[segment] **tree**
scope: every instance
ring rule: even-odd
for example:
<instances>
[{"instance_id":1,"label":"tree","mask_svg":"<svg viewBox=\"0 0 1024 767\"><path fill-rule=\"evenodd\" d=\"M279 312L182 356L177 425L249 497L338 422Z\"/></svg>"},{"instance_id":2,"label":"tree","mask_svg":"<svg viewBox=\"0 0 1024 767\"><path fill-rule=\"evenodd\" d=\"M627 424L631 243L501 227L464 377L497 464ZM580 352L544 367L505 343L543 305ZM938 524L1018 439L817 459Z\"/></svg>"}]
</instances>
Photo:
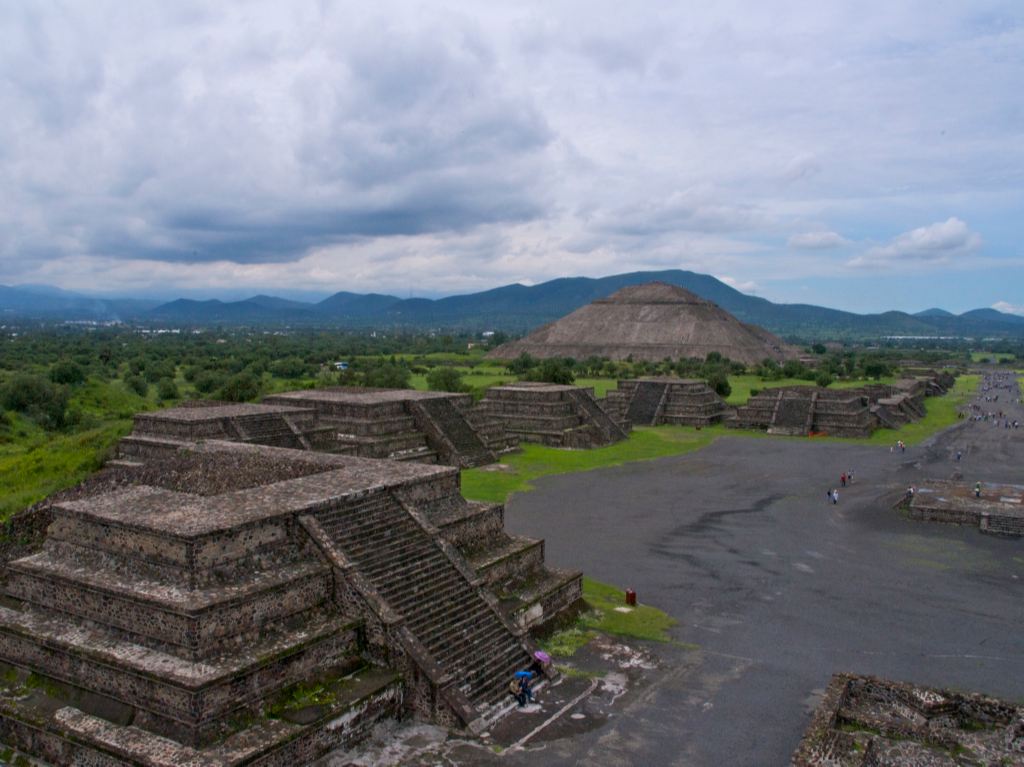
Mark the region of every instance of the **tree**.
<instances>
[{"instance_id":1,"label":"tree","mask_svg":"<svg viewBox=\"0 0 1024 767\"><path fill-rule=\"evenodd\" d=\"M522 352L516 359L511 361L507 366L508 371L514 375L521 376L538 365L538 361L526 352Z\"/></svg>"},{"instance_id":2,"label":"tree","mask_svg":"<svg viewBox=\"0 0 1024 767\"><path fill-rule=\"evenodd\" d=\"M162 400L178 399L179 395L179 391L173 379L169 378L161 378L157 384L157 395Z\"/></svg>"},{"instance_id":3,"label":"tree","mask_svg":"<svg viewBox=\"0 0 1024 767\"><path fill-rule=\"evenodd\" d=\"M244 402L254 399L259 396L261 389L259 379L247 372L243 372L230 377L217 392L216 398L222 400L230 402Z\"/></svg>"},{"instance_id":4,"label":"tree","mask_svg":"<svg viewBox=\"0 0 1024 767\"><path fill-rule=\"evenodd\" d=\"M22 413L31 418L45 428L60 428L65 425L68 399L67 390L63 387L57 386L41 377L24 374L18 374L9 379L0 389L0 404L5 409Z\"/></svg>"},{"instance_id":5,"label":"tree","mask_svg":"<svg viewBox=\"0 0 1024 767\"><path fill-rule=\"evenodd\" d=\"M526 380L566 385L572 385L576 379L568 360L557 358L545 359L539 366L529 370L525 378Z\"/></svg>"},{"instance_id":6,"label":"tree","mask_svg":"<svg viewBox=\"0 0 1024 767\"><path fill-rule=\"evenodd\" d=\"M815 380L816 384L820 387L824 388L829 386L833 381L833 377L829 372L825 371L821 371L817 376Z\"/></svg>"},{"instance_id":7,"label":"tree","mask_svg":"<svg viewBox=\"0 0 1024 767\"><path fill-rule=\"evenodd\" d=\"M432 391L459 392L465 392L469 391L469 387L463 382L462 375L457 369L449 366L437 366L428 372L426 378L428 388Z\"/></svg>"},{"instance_id":8,"label":"tree","mask_svg":"<svg viewBox=\"0 0 1024 767\"><path fill-rule=\"evenodd\" d=\"M127 387L141 397L145 397L148 394L149 384L143 376L139 375L130 375L125 377L124 382Z\"/></svg>"},{"instance_id":9,"label":"tree","mask_svg":"<svg viewBox=\"0 0 1024 767\"><path fill-rule=\"evenodd\" d=\"M50 380L56 384L71 385L83 383L86 379L86 375L82 367L70 360L63 360L55 364L50 371Z\"/></svg>"},{"instance_id":10,"label":"tree","mask_svg":"<svg viewBox=\"0 0 1024 767\"><path fill-rule=\"evenodd\" d=\"M707 385L715 391L720 396L724 398L728 397L732 391L728 378L724 373L717 371L710 374L706 379Z\"/></svg>"}]
</instances>

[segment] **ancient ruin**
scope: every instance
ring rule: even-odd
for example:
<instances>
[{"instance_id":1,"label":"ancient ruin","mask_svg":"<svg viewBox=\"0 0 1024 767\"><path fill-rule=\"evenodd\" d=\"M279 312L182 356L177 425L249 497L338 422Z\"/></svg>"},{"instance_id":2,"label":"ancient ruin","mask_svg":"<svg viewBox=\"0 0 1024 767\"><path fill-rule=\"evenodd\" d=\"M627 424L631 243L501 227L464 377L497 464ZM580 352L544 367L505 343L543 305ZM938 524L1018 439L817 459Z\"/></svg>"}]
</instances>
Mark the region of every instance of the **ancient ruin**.
<instances>
[{"instance_id":1,"label":"ancient ruin","mask_svg":"<svg viewBox=\"0 0 1024 767\"><path fill-rule=\"evenodd\" d=\"M910 518L918 520L975 526L983 532L992 534L1012 536L1024 536L1024 485L985 482L973 483L961 481L927 480L902 499L898 505Z\"/></svg>"},{"instance_id":2,"label":"ancient ruin","mask_svg":"<svg viewBox=\"0 0 1024 767\"><path fill-rule=\"evenodd\" d=\"M884 765L914 765L918 767L955 767L959 765L1019 765L1024 763L1024 706L981 695L928 688L866 676L838 673L832 679L792 760L794 767L877 767Z\"/></svg>"},{"instance_id":3,"label":"ancient ruin","mask_svg":"<svg viewBox=\"0 0 1024 767\"><path fill-rule=\"evenodd\" d=\"M708 426L720 422L733 412L723 399L702 380L657 377L618 381L617 389L608 392L601 405L608 414L620 423L628 421L635 425L654 425L668 424L698 426Z\"/></svg>"},{"instance_id":4,"label":"ancient ruin","mask_svg":"<svg viewBox=\"0 0 1024 767\"><path fill-rule=\"evenodd\" d=\"M472 399L468 394L340 387L287 392L267 397L262 404L197 403L136 416L132 439L144 441L210 438L342 454L468 467L495 462L497 454L516 448L516 439L507 437L501 423L472 408Z\"/></svg>"},{"instance_id":5,"label":"ancient ruin","mask_svg":"<svg viewBox=\"0 0 1024 767\"><path fill-rule=\"evenodd\" d=\"M476 407L476 412L501 423L507 433L519 439L555 447L576 448L589 448L610 444L626 438L629 427L628 422L617 421L604 411L595 398L592 389L567 385L526 382L519 382L490 388Z\"/></svg>"},{"instance_id":6,"label":"ancient ruin","mask_svg":"<svg viewBox=\"0 0 1024 767\"><path fill-rule=\"evenodd\" d=\"M903 379L891 385L875 384L849 389L837 389L806 386L767 388L750 397L746 404L737 408L735 417L726 423L737 428L762 429L771 434L793 435L825 434L842 437L867 437L877 428L896 428L925 416L925 397L945 393L952 384L952 376L943 376Z\"/></svg>"},{"instance_id":7,"label":"ancient ruin","mask_svg":"<svg viewBox=\"0 0 1024 767\"><path fill-rule=\"evenodd\" d=\"M177 424L175 439L134 436L123 444L123 456L81 486L15 519L14 528L29 538L46 530L43 542L9 562L0 613L0 741L56 764L151 765L297 765L361 738L378 720L411 714L437 723L478 729L506 701L508 678L531 662L528 630L573 609L581 597L581 574L545 568L542 542L505 534L502 505L466 502L459 493L459 469L328 453L217 439L208 431L226 418L252 439L258 420L273 413L301 428L309 414L275 406L251 406L206 420L197 411L167 421L139 415L140 433ZM295 439L274 425L281 441Z\"/></svg>"},{"instance_id":8,"label":"ancient ruin","mask_svg":"<svg viewBox=\"0 0 1024 767\"><path fill-rule=\"evenodd\" d=\"M799 352L762 328L742 323L720 307L680 287L659 282L622 288L611 296L593 302L550 324L543 326L524 338L504 344L487 355L490 359L510 360L525 352L536 358L567 357L582 359L595 356L618 360L632 359L657 362L665 359L704 358L710 353L716 352L729 359L749 364L759 363L768 358L776 360L796 359Z\"/></svg>"}]
</instances>

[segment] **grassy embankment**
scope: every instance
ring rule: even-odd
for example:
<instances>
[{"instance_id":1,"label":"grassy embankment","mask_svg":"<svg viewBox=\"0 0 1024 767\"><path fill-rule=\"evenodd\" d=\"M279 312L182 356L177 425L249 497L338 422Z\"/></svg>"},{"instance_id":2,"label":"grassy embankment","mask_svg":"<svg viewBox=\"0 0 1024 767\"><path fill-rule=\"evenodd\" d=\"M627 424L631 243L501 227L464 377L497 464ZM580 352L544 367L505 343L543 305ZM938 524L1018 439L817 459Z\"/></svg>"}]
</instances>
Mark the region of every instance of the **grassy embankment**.
<instances>
[{"instance_id":1,"label":"grassy embankment","mask_svg":"<svg viewBox=\"0 0 1024 767\"><path fill-rule=\"evenodd\" d=\"M158 404L152 397L144 398L127 389L120 381L105 381L90 380L74 389L69 404L69 410L78 413L79 422L72 430L56 432L44 430L30 419L16 414L8 414L9 421L0 438L0 521L53 493L76 484L100 467L119 439L130 431L132 413L154 408Z\"/></svg>"},{"instance_id":2,"label":"grassy embankment","mask_svg":"<svg viewBox=\"0 0 1024 767\"><path fill-rule=\"evenodd\" d=\"M556 659L570 657L579 649L601 633L626 638L664 642L670 639L668 630L678 622L662 611L648 605L639 604L634 608L625 609L625 594L623 590L584 577L583 590L587 608L571 626L557 631L540 641L542 648Z\"/></svg>"}]
</instances>

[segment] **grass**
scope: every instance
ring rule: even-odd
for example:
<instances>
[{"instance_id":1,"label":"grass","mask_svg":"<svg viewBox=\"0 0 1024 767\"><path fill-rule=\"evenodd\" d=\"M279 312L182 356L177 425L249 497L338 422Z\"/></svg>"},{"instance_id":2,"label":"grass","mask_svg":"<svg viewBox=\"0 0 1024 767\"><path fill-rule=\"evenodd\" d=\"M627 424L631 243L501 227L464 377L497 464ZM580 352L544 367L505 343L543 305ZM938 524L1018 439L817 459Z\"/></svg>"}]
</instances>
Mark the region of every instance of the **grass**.
<instances>
[{"instance_id":1,"label":"grass","mask_svg":"<svg viewBox=\"0 0 1024 767\"><path fill-rule=\"evenodd\" d=\"M668 630L678 622L662 611L647 605L640 604L626 612L615 609L625 607L625 592L615 587L584 577L583 582L583 596L588 608L571 626L556 632L540 642L543 649L555 658L568 658L599 634L651 641L666 642L670 640Z\"/></svg>"},{"instance_id":2,"label":"grass","mask_svg":"<svg viewBox=\"0 0 1024 767\"><path fill-rule=\"evenodd\" d=\"M131 420L124 419L110 422L96 428L73 434L35 435L28 441L0 446L0 521L4 521L17 512L55 492L78 483L100 468L103 460L120 438L130 432Z\"/></svg>"},{"instance_id":3,"label":"grass","mask_svg":"<svg viewBox=\"0 0 1024 767\"><path fill-rule=\"evenodd\" d=\"M975 351L971 353L971 360L976 363L991 362L1000 363L1006 361L1012 361L1016 359L1015 355L1011 353Z\"/></svg>"},{"instance_id":4,"label":"grass","mask_svg":"<svg viewBox=\"0 0 1024 767\"><path fill-rule=\"evenodd\" d=\"M721 429L709 429L698 431L688 426L637 427L627 440L606 447L589 450L567 450L528 443L524 444L521 452L504 457L501 465L466 470L462 472L462 492L465 497L472 500L503 502L513 493L532 489L532 481L544 476L585 471L639 461L687 453L707 445L718 435L725 432Z\"/></svg>"}]
</instances>

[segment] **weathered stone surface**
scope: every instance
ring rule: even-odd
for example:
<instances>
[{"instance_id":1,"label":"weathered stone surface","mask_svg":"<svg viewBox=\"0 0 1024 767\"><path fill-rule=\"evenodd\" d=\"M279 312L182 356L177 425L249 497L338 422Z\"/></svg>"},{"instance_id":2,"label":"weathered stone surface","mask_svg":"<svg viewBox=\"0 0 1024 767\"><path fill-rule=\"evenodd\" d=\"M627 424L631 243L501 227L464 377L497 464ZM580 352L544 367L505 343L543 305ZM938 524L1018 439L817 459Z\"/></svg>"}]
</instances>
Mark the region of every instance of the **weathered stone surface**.
<instances>
[{"instance_id":1,"label":"weathered stone surface","mask_svg":"<svg viewBox=\"0 0 1024 767\"><path fill-rule=\"evenodd\" d=\"M1024 764L1024 707L982 695L942 690L852 674L837 674L832 679L792 760L793 767L880 767L884 765L913 765L917 767L952 767L969 764L1008 765Z\"/></svg>"}]
</instances>

